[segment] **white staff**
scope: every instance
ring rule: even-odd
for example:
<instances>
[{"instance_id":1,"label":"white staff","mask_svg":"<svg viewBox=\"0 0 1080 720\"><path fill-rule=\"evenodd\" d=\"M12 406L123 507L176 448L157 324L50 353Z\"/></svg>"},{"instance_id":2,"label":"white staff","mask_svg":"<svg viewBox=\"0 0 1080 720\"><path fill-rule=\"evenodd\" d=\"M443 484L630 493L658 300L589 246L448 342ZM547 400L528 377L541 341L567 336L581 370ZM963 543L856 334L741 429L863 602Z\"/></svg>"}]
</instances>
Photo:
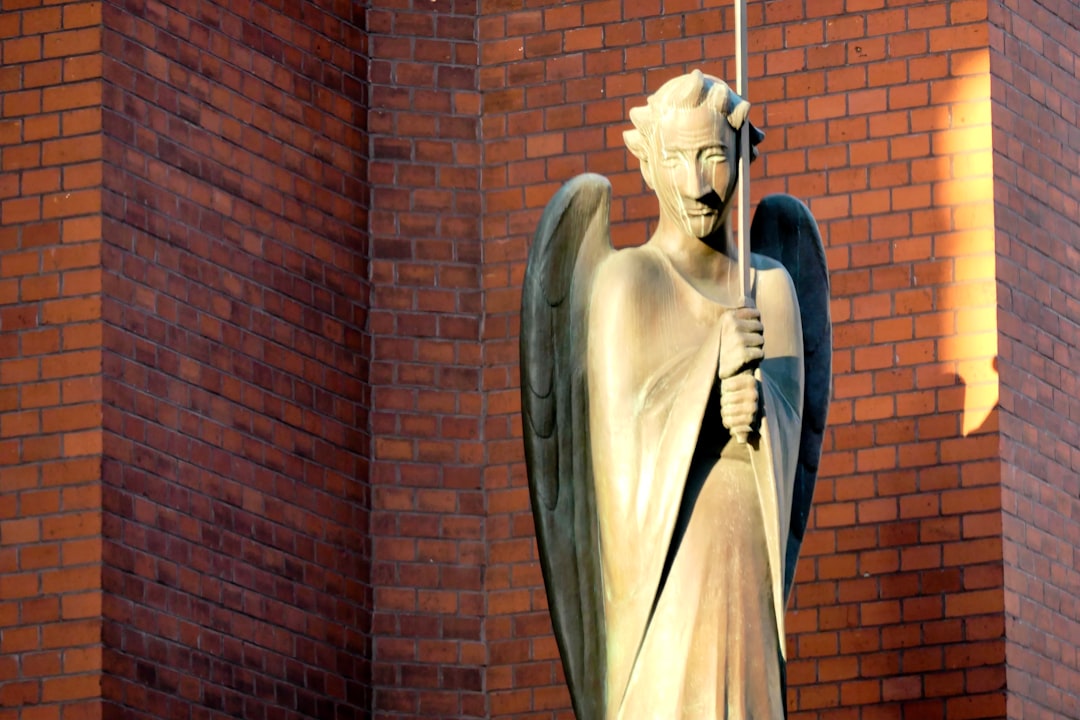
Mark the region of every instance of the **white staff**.
<instances>
[{"instance_id":1,"label":"white staff","mask_svg":"<svg viewBox=\"0 0 1080 720\"><path fill-rule=\"evenodd\" d=\"M738 221L737 248L739 271L739 289L744 306L751 306L750 289L750 255L749 244L750 222L750 201L749 180L751 154L749 130L749 118L745 119L740 128L738 182L736 193L738 198ZM748 71L747 66L747 33L746 0L734 0L736 63L736 92L742 99L747 100Z\"/></svg>"}]
</instances>

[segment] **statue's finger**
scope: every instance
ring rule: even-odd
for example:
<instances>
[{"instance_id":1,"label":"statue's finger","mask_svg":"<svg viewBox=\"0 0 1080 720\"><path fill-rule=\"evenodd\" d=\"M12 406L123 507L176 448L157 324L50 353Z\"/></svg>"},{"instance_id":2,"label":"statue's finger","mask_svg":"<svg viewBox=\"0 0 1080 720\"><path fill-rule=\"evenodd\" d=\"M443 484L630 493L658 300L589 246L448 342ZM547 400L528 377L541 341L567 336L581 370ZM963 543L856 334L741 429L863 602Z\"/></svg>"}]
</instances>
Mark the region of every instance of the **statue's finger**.
<instances>
[{"instance_id":1,"label":"statue's finger","mask_svg":"<svg viewBox=\"0 0 1080 720\"><path fill-rule=\"evenodd\" d=\"M734 390L748 388L756 386L756 378L750 373L739 373L722 381L721 389L723 392L726 388Z\"/></svg>"},{"instance_id":2,"label":"statue's finger","mask_svg":"<svg viewBox=\"0 0 1080 720\"><path fill-rule=\"evenodd\" d=\"M720 384L720 404L723 405L725 397L731 397L738 393L745 393L757 391L757 380L748 372L743 375L739 375L732 377Z\"/></svg>"},{"instance_id":3,"label":"statue's finger","mask_svg":"<svg viewBox=\"0 0 1080 720\"><path fill-rule=\"evenodd\" d=\"M731 386L726 394L729 400L734 400L744 398L751 399L756 393L756 389L752 384L741 382ZM721 400L723 404L725 394L722 389L721 396Z\"/></svg>"},{"instance_id":4,"label":"statue's finger","mask_svg":"<svg viewBox=\"0 0 1080 720\"><path fill-rule=\"evenodd\" d=\"M730 429L740 427L750 428L753 417L746 413L733 413L724 418L723 419L724 426Z\"/></svg>"},{"instance_id":5,"label":"statue's finger","mask_svg":"<svg viewBox=\"0 0 1080 720\"><path fill-rule=\"evenodd\" d=\"M741 319L756 319L760 318L760 310L755 307L745 307L734 310L733 313L734 317Z\"/></svg>"},{"instance_id":6,"label":"statue's finger","mask_svg":"<svg viewBox=\"0 0 1080 720\"><path fill-rule=\"evenodd\" d=\"M743 319L745 320L739 320L736 324L737 328L742 332L749 333L763 333L763 324L758 320Z\"/></svg>"},{"instance_id":7,"label":"statue's finger","mask_svg":"<svg viewBox=\"0 0 1080 720\"><path fill-rule=\"evenodd\" d=\"M753 404L748 403L744 403L728 409L727 412L722 412L720 417L725 418L725 424L730 425L748 424L753 422L755 415Z\"/></svg>"},{"instance_id":8,"label":"statue's finger","mask_svg":"<svg viewBox=\"0 0 1080 720\"><path fill-rule=\"evenodd\" d=\"M732 395L727 401L721 403L721 414L742 413L748 415L752 415L756 407L757 398L751 393L746 392Z\"/></svg>"},{"instance_id":9,"label":"statue's finger","mask_svg":"<svg viewBox=\"0 0 1080 720\"><path fill-rule=\"evenodd\" d=\"M733 403L721 409L721 417L729 420L735 418L743 410Z\"/></svg>"},{"instance_id":10,"label":"statue's finger","mask_svg":"<svg viewBox=\"0 0 1080 720\"><path fill-rule=\"evenodd\" d=\"M762 333L748 331L739 334L744 346L750 346L750 347L763 345L764 340Z\"/></svg>"}]
</instances>

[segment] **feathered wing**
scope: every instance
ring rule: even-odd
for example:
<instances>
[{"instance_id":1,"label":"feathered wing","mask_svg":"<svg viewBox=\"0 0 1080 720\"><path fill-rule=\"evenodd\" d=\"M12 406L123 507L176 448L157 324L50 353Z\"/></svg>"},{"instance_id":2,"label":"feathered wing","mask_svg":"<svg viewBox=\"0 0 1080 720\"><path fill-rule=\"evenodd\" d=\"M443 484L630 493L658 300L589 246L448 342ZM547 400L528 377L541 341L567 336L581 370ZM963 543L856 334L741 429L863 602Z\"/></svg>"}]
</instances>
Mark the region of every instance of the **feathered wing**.
<instances>
[{"instance_id":1,"label":"feathered wing","mask_svg":"<svg viewBox=\"0 0 1080 720\"><path fill-rule=\"evenodd\" d=\"M823 245L816 221L807 206L791 195L769 195L758 204L751 227L751 252L768 256L782 263L791 275L799 301L804 341L805 382L803 418L792 505L789 535L787 539L784 586L784 598L790 595L796 566L807 523L817 475L832 386L832 328L830 314L830 292L828 272Z\"/></svg>"},{"instance_id":2,"label":"feathered wing","mask_svg":"<svg viewBox=\"0 0 1080 720\"><path fill-rule=\"evenodd\" d=\"M613 251L609 234L610 183L604 177L585 173L566 183L548 203L531 247L524 281L521 324L521 381L523 425L529 486L542 568L554 629L574 707L579 720L599 720L603 717L604 657L603 605L594 490L590 455L585 357L588 303L597 267Z\"/></svg>"}]
</instances>

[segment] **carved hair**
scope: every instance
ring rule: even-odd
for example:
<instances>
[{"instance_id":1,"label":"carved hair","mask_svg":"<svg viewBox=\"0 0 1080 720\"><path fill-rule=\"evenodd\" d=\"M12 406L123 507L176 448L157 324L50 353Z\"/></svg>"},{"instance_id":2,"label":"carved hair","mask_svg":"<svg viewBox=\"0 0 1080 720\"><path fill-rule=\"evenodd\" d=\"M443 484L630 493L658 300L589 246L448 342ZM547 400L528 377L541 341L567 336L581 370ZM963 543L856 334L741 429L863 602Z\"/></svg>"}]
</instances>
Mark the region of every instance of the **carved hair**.
<instances>
[{"instance_id":1,"label":"carved hair","mask_svg":"<svg viewBox=\"0 0 1080 720\"><path fill-rule=\"evenodd\" d=\"M674 110L688 110L706 106L723 115L734 129L739 130L746 120L751 104L737 95L723 80L696 70L669 80L647 99L647 105L635 107L630 110L630 118L635 128L624 132L624 141L631 152L646 163L658 124L664 114ZM751 124L750 128L751 160L757 155L756 145L765 136Z\"/></svg>"}]
</instances>

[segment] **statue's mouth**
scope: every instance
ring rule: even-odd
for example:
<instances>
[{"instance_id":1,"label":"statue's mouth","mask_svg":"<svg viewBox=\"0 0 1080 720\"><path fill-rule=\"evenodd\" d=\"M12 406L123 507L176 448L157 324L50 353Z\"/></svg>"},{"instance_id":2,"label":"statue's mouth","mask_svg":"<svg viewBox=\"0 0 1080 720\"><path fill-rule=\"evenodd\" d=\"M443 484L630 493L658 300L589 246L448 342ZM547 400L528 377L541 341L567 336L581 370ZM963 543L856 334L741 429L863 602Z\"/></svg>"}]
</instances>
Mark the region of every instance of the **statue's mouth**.
<instances>
[{"instance_id":1,"label":"statue's mouth","mask_svg":"<svg viewBox=\"0 0 1080 720\"><path fill-rule=\"evenodd\" d=\"M684 195L681 199L683 204L683 210L690 217L705 217L714 216L720 213L724 203L722 198L719 193L711 189L708 193L697 197L693 197Z\"/></svg>"}]
</instances>

